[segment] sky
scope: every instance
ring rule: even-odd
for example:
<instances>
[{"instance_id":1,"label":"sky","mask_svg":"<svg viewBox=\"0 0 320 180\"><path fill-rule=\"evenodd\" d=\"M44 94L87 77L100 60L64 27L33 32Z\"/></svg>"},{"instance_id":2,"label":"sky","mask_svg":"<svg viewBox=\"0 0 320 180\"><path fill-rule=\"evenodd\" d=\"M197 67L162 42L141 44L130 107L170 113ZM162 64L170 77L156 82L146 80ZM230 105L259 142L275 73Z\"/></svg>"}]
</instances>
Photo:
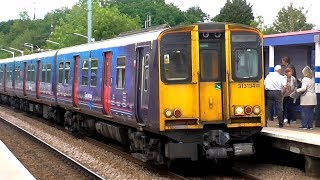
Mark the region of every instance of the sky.
<instances>
[{"instance_id":1,"label":"sky","mask_svg":"<svg viewBox=\"0 0 320 180\"><path fill-rule=\"evenodd\" d=\"M35 11L36 18L43 18L46 13L58 8L63 7L67 7L71 8L78 0L0 0L1 5L0 8L0 22L9 20L10 19L17 19L19 12L26 11L32 19ZM316 25L316 29L320 29L320 0L248 0L246 1L252 5L254 15L256 16L260 15L264 17L265 25L271 25L280 9L284 6L288 6L292 1L295 7L304 7L305 13L307 10L307 22L312 23ZM220 12L220 10L225 4L226 0L164 0L168 3L172 3L179 7L180 9L184 11L193 6L198 6L206 13L213 17Z\"/></svg>"}]
</instances>

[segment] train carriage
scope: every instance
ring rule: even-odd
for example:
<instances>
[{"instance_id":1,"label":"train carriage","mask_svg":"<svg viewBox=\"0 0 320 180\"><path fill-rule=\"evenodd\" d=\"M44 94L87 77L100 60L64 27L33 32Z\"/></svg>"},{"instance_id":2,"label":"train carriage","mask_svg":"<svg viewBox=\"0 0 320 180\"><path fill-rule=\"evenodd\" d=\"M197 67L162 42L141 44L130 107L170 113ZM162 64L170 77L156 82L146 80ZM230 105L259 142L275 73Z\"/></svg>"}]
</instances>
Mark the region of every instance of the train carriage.
<instances>
[{"instance_id":1,"label":"train carriage","mask_svg":"<svg viewBox=\"0 0 320 180\"><path fill-rule=\"evenodd\" d=\"M202 23L171 28L163 26L125 34L116 38L91 44L76 46L50 52L50 56L45 58L42 53L19 58L25 60L28 66L39 63L35 76L35 88L36 96L37 88L42 93L56 99L57 104L44 104L27 97L18 97L24 99L28 99L29 103L40 107L40 114L48 119L52 118L62 123L73 132L90 133L96 132L108 138L114 139L129 146L132 155L144 161L152 161L162 164L175 159L187 158L192 160L226 158L235 156L250 155L254 153L254 145L251 139L265 124L262 46L262 34L256 29L238 24L220 23ZM14 58L0 62L0 77L2 68L14 62ZM29 80L24 75L24 81ZM33 96L29 92L26 96ZM6 97L3 90L2 96Z\"/></svg>"}]
</instances>

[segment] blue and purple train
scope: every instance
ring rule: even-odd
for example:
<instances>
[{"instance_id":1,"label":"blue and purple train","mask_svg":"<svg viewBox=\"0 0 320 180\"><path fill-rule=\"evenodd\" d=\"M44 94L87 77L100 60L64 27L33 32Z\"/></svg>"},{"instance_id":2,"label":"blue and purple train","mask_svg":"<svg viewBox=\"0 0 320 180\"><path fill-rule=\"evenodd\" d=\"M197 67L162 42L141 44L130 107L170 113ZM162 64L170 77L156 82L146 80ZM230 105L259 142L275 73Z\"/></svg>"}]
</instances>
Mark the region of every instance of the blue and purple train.
<instances>
[{"instance_id":1,"label":"blue and purple train","mask_svg":"<svg viewBox=\"0 0 320 180\"><path fill-rule=\"evenodd\" d=\"M77 133L98 133L103 136L117 141L129 147L132 155L144 161L152 161L160 164L164 164L176 159L190 159L194 161L205 159L215 159L254 154L254 145L251 138L265 126L265 118L263 80L262 35L257 29L237 24L221 23L201 23L170 28L164 26L126 34L104 41L18 57L0 60L0 86L1 102L32 113L54 121L64 126L71 131Z\"/></svg>"}]
</instances>

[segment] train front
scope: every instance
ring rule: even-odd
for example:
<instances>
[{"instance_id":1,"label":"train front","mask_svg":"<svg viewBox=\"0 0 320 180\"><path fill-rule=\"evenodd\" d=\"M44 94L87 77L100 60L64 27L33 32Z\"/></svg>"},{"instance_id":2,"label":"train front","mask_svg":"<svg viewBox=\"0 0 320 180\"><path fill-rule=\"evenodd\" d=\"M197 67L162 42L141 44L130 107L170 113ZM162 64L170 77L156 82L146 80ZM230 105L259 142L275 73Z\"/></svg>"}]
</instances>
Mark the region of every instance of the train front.
<instances>
[{"instance_id":1,"label":"train front","mask_svg":"<svg viewBox=\"0 0 320 180\"><path fill-rule=\"evenodd\" d=\"M196 25L173 28L163 32L159 38L159 59L160 63L159 70L159 98L160 130L169 140L165 145L165 156L170 159L189 158L194 161L201 159L212 159L227 158L235 156L245 156L254 154L254 144L252 140L253 135L259 132L265 124L262 45L262 34L254 28L235 24L217 23L205 23Z\"/></svg>"}]
</instances>

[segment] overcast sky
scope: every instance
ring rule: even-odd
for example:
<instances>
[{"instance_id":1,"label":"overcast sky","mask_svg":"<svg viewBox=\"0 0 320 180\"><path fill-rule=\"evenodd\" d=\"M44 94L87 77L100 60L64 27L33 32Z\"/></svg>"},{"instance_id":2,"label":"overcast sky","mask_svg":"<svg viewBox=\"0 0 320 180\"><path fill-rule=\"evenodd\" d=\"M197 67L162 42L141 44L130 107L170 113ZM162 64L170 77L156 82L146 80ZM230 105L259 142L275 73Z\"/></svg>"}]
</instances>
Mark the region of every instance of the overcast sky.
<instances>
[{"instance_id":1,"label":"overcast sky","mask_svg":"<svg viewBox=\"0 0 320 180\"><path fill-rule=\"evenodd\" d=\"M32 18L33 18L34 11L36 15L36 18L42 18L48 12L57 8L64 7L71 7L79 0L0 0L1 4L0 9L0 22L18 18L19 12L23 11L27 11ZM275 18L279 10L284 6L290 5L290 2L293 2L295 7L304 7L305 11L307 11L307 21L317 25L316 29L320 29L320 0L246 0L253 6L253 11L255 16L259 15L263 16L266 24L271 24ZM200 6L201 9L212 17L219 13L220 9L225 4L226 0L166 0L167 3L172 3L179 7L180 9L185 10L193 6Z\"/></svg>"}]
</instances>

